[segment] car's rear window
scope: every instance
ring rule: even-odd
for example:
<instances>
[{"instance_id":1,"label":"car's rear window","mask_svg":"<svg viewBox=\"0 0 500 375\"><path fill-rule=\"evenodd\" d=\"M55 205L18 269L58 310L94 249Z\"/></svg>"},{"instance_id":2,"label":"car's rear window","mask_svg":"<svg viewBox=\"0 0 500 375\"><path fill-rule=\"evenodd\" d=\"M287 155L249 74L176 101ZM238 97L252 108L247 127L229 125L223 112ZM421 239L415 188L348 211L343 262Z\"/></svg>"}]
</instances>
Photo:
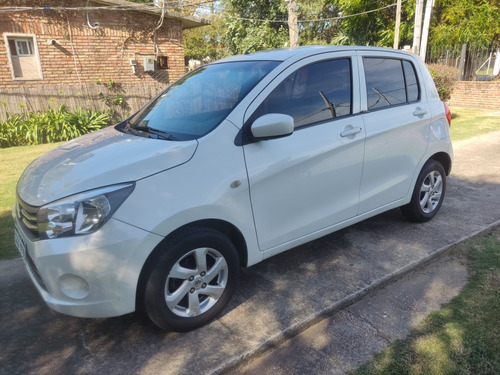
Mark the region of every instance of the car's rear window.
<instances>
[{"instance_id":1,"label":"car's rear window","mask_svg":"<svg viewBox=\"0 0 500 375\"><path fill-rule=\"evenodd\" d=\"M257 83L281 62L275 61L246 61L244 62L229 62L204 66L184 76L164 91L130 119L129 126L138 128L149 127L172 135L175 139L182 140L196 139L212 131L234 108L239 102Z\"/></svg>"}]
</instances>

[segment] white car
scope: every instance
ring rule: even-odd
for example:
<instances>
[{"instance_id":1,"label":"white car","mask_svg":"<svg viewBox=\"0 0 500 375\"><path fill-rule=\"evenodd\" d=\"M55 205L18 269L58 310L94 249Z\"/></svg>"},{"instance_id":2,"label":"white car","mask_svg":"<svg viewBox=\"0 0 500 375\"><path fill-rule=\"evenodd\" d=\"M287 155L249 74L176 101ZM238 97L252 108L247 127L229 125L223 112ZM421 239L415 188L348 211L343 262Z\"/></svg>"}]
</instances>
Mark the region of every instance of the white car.
<instances>
[{"instance_id":1,"label":"white car","mask_svg":"<svg viewBox=\"0 0 500 375\"><path fill-rule=\"evenodd\" d=\"M248 267L274 255L398 206L411 221L423 222L432 218L441 207L452 162L452 149L449 132L450 112L440 99L425 65L413 54L388 49L364 47L328 47L324 46L270 51L229 58L199 68L178 80L123 123L70 141L37 159L25 170L17 185L17 200L13 213L15 220L15 239L31 278L49 307L62 313L80 317L112 317L144 309L153 322L163 329L182 331L193 329L212 320L224 308L235 288L241 267Z\"/></svg>"}]
</instances>

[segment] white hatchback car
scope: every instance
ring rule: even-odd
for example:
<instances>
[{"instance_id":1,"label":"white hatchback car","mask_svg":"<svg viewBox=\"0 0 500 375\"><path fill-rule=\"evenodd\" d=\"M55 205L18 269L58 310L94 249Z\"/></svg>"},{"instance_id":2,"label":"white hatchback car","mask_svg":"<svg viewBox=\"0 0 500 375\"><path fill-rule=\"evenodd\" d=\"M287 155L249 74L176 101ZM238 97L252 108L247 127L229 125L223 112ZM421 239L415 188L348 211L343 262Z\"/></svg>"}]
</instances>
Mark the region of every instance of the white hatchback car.
<instances>
[{"instance_id":1,"label":"white hatchback car","mask_svg":"<svg viewBox=\"0 0 500 375\"><path fill-rule=\"evenodd\" d=\"M208 323L224 308L234 290L241 266L250 266L279 253L398 206L409 220L420 222L431 219L441 207L452 162L452 149L449 132L450 112L440 100L431 77L423 63L415 55L394 50L365 47L308 47L257 53L229 58L201 67L178 80L123 123L70 141L32 162L18 182L15 209L15 239L33 282L49 306L58 312L81 317L112 317L143 308L154 323L165 329L183 331Z\"/></svg>"}]
</instances>

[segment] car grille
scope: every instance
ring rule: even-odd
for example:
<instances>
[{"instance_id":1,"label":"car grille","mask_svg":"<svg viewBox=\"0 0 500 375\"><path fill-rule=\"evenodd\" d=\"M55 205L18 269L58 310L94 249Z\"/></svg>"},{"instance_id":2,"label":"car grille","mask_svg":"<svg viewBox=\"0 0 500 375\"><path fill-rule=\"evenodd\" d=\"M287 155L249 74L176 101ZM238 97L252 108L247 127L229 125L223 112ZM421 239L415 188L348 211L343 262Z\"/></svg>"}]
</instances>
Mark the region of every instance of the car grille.
<instances>
[{"instance_id":1,"label":"car grille","mask_svg":"<svg viewBox=\"0 0 500 375\"><path fill-rule=\"evenodd\" d=\"M28 234L31 240L36 240L40 239L37 222L37 215L39 208L29 205L24 202L18 197L16 204L16 214L17 220L20 225L24 230L26 234Z\"/></svg>"},{"instance_id":2,"label":"car grille","mask_svg":"<svg viewBox=\"0 0 500 375\"><path fill-rule=\"evenodd\" d=\"M37 215L39 207L32 206L24 202L18 197L17 198L15 208L15 214L17 221L17 223L28 237L33 241L39 240L40 239L37 222ZM26 252L25 259L30 271L40 287L47 292L49 292L37 268L35 263L29 253L30 252Z\"/></svg>"}]
</instances>

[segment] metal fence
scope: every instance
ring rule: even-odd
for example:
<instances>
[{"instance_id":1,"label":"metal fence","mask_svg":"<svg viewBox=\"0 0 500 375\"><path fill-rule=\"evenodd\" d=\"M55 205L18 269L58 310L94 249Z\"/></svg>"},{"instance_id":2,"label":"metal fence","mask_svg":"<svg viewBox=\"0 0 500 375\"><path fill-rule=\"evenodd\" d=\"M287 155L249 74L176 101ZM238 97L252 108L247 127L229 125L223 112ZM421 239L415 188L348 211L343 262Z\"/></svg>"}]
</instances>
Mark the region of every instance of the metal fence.
<instances>
[{"instance_id":1,"label":"metal fence","mask_svg":"<svg viewBox=\"0 0 500 375\"><path fill-rule=\"evenodd\" d=\"M462 81L489 81L495 79L500 74L500 45L494 45L489 48L480 48L470 47L465 44L464 45L445 48L429 48L427 52L426 62L429 63L452 66L459 70L459 75L458 79Z\"/></svg>"}]
</instances>

